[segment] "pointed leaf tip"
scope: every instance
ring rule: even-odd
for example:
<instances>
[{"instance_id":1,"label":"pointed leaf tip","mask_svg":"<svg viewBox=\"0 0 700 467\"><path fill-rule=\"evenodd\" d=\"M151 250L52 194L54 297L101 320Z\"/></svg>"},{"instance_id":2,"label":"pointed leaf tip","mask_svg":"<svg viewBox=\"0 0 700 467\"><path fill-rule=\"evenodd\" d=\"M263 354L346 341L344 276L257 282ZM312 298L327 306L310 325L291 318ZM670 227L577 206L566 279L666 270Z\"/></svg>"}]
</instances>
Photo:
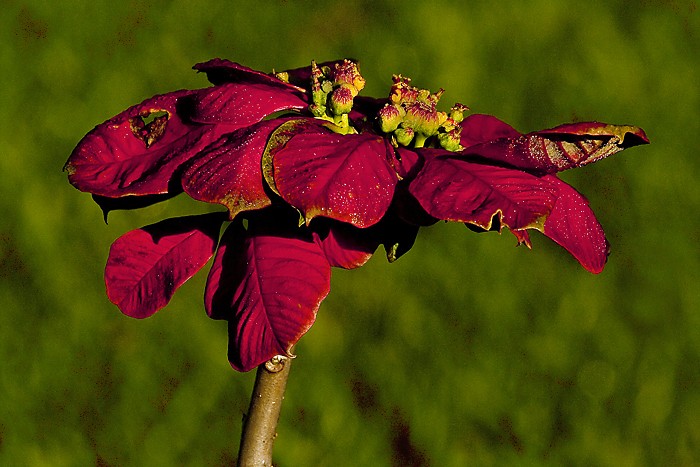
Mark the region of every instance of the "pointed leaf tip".
<instances>
[{"instance_id":1,"label":"pointed leaf tip","mask_svg":"<svg viewBox=\"0 0 700 467\"><path fill-rule=\"evenodd\" d=\"M565 249L577 259L585 269L595 274L602 272L606 263L610 250L603 229L589 205L587 199L572 187L552 175L543 177L557 187L559 194L555 204L543 227L543 233Z\"/></svg>"},{"instance_id":2,"label":"pointed leaf tip","mask_svg":"<svg viewBox=\"0 0 700 467\"><path fill-rule=\"evenodd\" d=\"M595 162L628 148L649 142L642 128L622 125L613 125L597 122L571 123L522 135L494 117L481 116L477 118L465 119L461 144L466 148L459 153L466 158L484 159L539 174L555 173Z\"/></svg>"}]
</instances>

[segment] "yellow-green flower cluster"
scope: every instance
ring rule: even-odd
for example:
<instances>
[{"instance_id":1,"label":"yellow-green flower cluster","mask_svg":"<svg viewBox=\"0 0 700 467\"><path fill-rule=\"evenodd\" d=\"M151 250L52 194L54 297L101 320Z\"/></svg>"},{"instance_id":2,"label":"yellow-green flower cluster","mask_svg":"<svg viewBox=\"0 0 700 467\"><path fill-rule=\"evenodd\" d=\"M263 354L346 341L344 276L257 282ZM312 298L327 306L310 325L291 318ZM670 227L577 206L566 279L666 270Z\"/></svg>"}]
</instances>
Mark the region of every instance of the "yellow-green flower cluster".
<instances>
[{"instance_id":1,"label":"yellow-green flower cluster","mask_svg":"<svg viewBox=\"0 0 700 467\"><path fill-rule=\"evenodd\" d=\"M393 143L397 146L405 146L424 147L428 138L436 136L437 144L450 151L457 151L461 149L460 141L461 131L459 124L464 119L464 112L468 108L460 104L454 105L449 114L437 110L437 103L445 90L441 89L434 94L425 89L419 89L410 85L410 79L399 75L394 75L388 103L378 112L377 119L381 131L391 135Z\"/></svg>"},{"instance_id":2,"label":"yellow-green flower cluster","mask_svg":"<svg viewBox=\"0 0 700 467\"><path fill-rule=\"evenodd\" d=\"M311 80L312 102L308 108L315 117L331 121L341 128L350 130L348 116L352 108L354 99L364 87L365 81L361 75L357 64L347 59L340 63L336 63L333 68L326 66L319 67L314 60L311 66Z\"/></svg>"}]
</instances>

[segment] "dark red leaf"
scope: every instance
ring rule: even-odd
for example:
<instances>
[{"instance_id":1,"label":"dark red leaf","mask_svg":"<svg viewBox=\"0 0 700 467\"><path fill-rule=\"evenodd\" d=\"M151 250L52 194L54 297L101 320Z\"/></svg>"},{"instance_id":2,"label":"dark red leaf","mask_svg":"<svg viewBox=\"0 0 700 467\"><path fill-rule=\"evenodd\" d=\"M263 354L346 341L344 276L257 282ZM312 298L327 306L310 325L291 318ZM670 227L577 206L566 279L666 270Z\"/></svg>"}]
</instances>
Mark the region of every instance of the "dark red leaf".
<instances>
[{"instance_id":1,"label":"dark red leaf","mask_svg":"<svg viewBox=\"0 0 700 467\"><path fill-rule=\"evenodd\" d=\"M166 305L176 290L199 270L214 254L220 228L225 218L219 213L169 219L127 233L116 240L111 247L105 271L105 279L108 298L126 315L137 318L148 317Z\"/></svg>"},{"instance_id":2,"label":"dark red leaf","mask_svg":"<svg viewBox=\"0 0 700 467\"><path fill-rule=\"evenodd\" d=\"M460 124L462 128L460 144L465 148L479 144L492 141L503 138L517 138L522 135L509 125L495 117L483 114L472 114L465 118Z\"/></svg>"},{"instance_id":3,"label":"dark red leaf","mask_svg":"<svg viewBox=\"0 0 700 467\"><path fill-rule=\"evenodd\" d=\"M523 244L527 246L527 247L531 249L532 247L531 241L529 235L529 233L525 230L511 230L511 231L518 241L518 245L522 245Z\"/></svg>"},{"instance_id":4,"label":"dark red leaf","mask_svg":"<svg viewBox=\"0 0 700 467\"><path fill-rule=\"evenodd\" d=\"M192 121L203 123L224 123L234 125L239 128L258 122L267 116L279 111L295 109L305 109L308 105L304 95L294 87L286 88L265 83L227 83L218 86L198 91L193 97L191 116Z\"/></svg>"},{"instance_id":5,"label":"dark red leaf","mask_svg":"<svg viewBox=\"0 0 700 467\"><path fill-rule=\"evenodd\" d=\"M226 135L215 143L209 146L189 162L182 176L182 182L185 192L193 198L200 201L222 204L228 208L232 220L239 212L258 209L269 206L271 202L265 190L261 166L261 159L270 135L284 120L271 120L261 122Z\"/></svg>"},{"instance_id":6,"label":"dark red leaf","mask_svg":"<svg viewBox=\"0 0 700 467\"><path fill-rule=\"evenodd\" d=\"M420 226L410 224L402 220L390 209L380 222L368 228L360 229L349 224L321 218L315 220L310 226L313 231L314 240L318 243L332 266L350 269L360 267L368 261L379 245L384 245L388 262L394 262L413 247Z\"/></svg>"},{"instance_id":7,"label":"dark red leaf","mask_svg":"<svg viewBox=\"0 0 700 467\"><path fill-rule=\"evenodd\" d=\"M355 128L361 133L365 131L372 131L375 124L375 118L378 111L389 101L386 98L380 99L364 96L357 96L354 98L352 111L350 112L349 117Z\"/></svg>"},{"instance_id":8,"label":"dark red leaf","mask_svg":"<svg viewBox=\"0 0 700 467\"><path fill-rule=\"evenodd\" d=\"M378 225L371 227L378 231L377 235L384 247L387 259L390 263L395 261L409 251L412 247L418 234L420 226L406 222L395 211L393 206Z\"/></svg>"},{"instance_id":9,"label":"dark red leaf","mask_svg":"<svg viewBox=\"0 0 700 467\"><path fill-rule=\"evenodd\" d=\"M214 319L227 319L229 323L229 359L233 367L240 371L248 371L277 355L290 355L291 348L312 325L321 302L330 291L330 266L319 246L301 234L281 236L245 231L239 224L233 223L224 234L208 279L205 295L205 303L208 314Z\"/></svg>"},{"instance_id":10,"label":"dark red leaf","mask_svg":"<svg viewBox=\"0 0 700 467\"><path fill-rule=\"evenodd\" d=\"M491 227L493 217L498 216L501 224L513 229L519 229L540 226L556 201L557 189L550 183L536 176L523 171L475 163L457 158L437 154L451 154L444 151L424 150L425 164L418 176L409 184L409 191L429 215L443 220L464 222L476 225L487 230Z\"/></svg>"},{"instance_id":11,"label":"dark red leaf","mask_svg":"<svg viewBox=\"0 0 700 467\"><path fill-rule=\"evenodd\" d=\"M319 218L312 224L314 241L319 245L331 266L347 269L357 268L365 264L370 258L380 243L376 232L373 228L361 229L350 224Z\"/></svg>"},{"instance_id":12,"label":"dark red leaf","mask_svg":"<svg viewBox=\"0 0 700 467\"><path fill-rule=\"evenodd\" d=\"M514 167L540 174L557 172L592 163L635 145L648 143L646 136L640 128L629 126L620 126L594 122L571 124L518 136L510 136L468 146L461 154L470 157L477 157L499 162Z\"/></svg>"},{"instance_id":13,"label":"dark red leaf","mask_svg":"<svg viewBox=\"0 0 700 467\"><path fill-rule=\"evenodd\" d=\"M296 86L282 81L273 75L264 73L225 59L220 59L216 58L202 63L196 64L193 68L198 71L206 73L209 81L216 85L231 83L258 84L264 84L276 86L282 89L293 90L303 93L309 82L310 74L301 87Z\"/></svg>"},{"instance_id":14,"label":"dark red leaf","mask_svg":"<svg viewBox=\"0 0 700 467\"><path fill-rule=\"evenodd\" d=\"M205 125L189 123L180 113L185 101L197 91L179 91L156 96L130 108L95 128L83 138L74 150L64 168L68 173L70 182L78 189L102 196L115 198L130 195L148 195L168 193L172 183L173 174L183 163L213 141L234 128L228 125Z\"/></svg>"},{"instance_id":15,"label":"dark red leaf","mask_svg":"<svg viewBox=\"0 0 700 467\"><path fill-rule=\"evenodd\" d=\"M609 253L609 246L602 228L590 207L586 198L569 185L550 174L544 178L558 188L558 198L544 225L543 233L568 251L589 271L596 274L602 272Z\"/></svg>"},{"instance_id":16,"label":"dark red leaf","mask_svg":"<svg viewBox=\"0 0 700 467\"><path fill-rule=\"evenodd\" d=\"M403 147L393 148L389 147L388 150L390 163L393 167L400 179L408 179L413 178L422 166L423 159L418 153L410 149Z\"/></svg>"},{"instance_id":17,"label":"dark red leaf","mask_svg":"<svg viewBox=\"0 0 700 467\"><path fill-rule=\"evenodd\" d=\"M102 210L105 223L107 223L108 213L114 210L129 210L142 208L168 200L177 195L181 191L172 189L169 193L157 195L132 196L128 196L117 198L110 198L97 195L92 195L93 199Z\"/></svg>"},{"instance_id":18,"label":"dark red leaf","mask_svg":"<svg viewBox=\"0 0 700 467\"><path fill-rule=\"evenodd\" d=\"M397 186L390 211L393 211L400 220L408 224L416 226L429 226L433 225L441 220L428 214L415 197L408 191L409 182L402 181Z\"/></svg>"},{"instance_id":19,"label":"dark red leaf","mask_svg":"<svg viewBox=\"0 0 700 467\"><path fill-rule=\"evenodd\" d=\"M394 151L383 138L370 134L339 135L319 125L307 129L291 138L273 157L274 182L281 197L290 204L300 210L308 221L317 216L322 216L350 223L361 228L368 227L378 222L389 207L398 178L388 161L388 151Z\"/></svg>"}]
</instances>

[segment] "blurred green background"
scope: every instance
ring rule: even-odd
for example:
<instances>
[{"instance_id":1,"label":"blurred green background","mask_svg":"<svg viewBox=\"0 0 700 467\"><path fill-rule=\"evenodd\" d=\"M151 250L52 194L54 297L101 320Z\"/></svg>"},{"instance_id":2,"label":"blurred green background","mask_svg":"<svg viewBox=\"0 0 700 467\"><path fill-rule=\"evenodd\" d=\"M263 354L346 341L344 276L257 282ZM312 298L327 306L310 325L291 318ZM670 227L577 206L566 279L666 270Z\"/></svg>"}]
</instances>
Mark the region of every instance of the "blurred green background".
<instances>
[{"instance_id":1,"label":"blurred green background","mask_svg":"<svg viewBox=\"0 0 700 467\"><path fill-rule=\"evenodd\" d=\"M643 126L653 143L562 176L588 196L613 245L608 267L599 277L589 274L557 246L535 233L533 251L517 247L511 234L474 234L462 226L441 224L424 230L410 254L390 266L380 253L361 270L334 272L332 290L310 332L299 342L280 422L275 458L280 466L331 465L700 465L700 205L698 137L700 133L700 14L694 1L431 2L101 1L4 1L0 12L0 305L0 465L223 465L233 463L255 373L234 373L226 362L226 323L206 319L201 299L205 273L187 282L165 310L142 322L125 317L105 297L102 273L110 242L126 231L165 217L208 209L183 199L135 212L113 212L107 226L89 196L70 187L61 168L77 141L95 125L154 94L207 84L189 68L197 62L221 56L267 72L343 57L359 58L367 84L364 95L385 96L393 73L408 75L419 87L445 88L445 107L458 100L478 112L494 114L526 132L578 119Z\"/></svg>"}]
</instances>

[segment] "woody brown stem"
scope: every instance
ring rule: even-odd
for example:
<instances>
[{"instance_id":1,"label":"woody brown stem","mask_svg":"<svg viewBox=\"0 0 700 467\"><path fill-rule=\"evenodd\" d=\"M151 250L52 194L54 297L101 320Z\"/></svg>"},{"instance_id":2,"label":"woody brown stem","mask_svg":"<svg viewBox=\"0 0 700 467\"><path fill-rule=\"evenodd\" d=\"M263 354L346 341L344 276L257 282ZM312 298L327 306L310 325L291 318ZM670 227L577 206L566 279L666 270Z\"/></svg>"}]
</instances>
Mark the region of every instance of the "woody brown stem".
<instances>
[{"instance_id":1,"label":"woody brown stem","mask_svg":"<svg viewBox=\"0 0 700 467\"><path fill-rule=\"evenodd\" d=\"M264 466L268 467L272 466L272 451L283 398L290 369L291 360L283 356L277 356L258 367L249 409L248 413L244 421L237 466L241 467Z\"/></svg>"}]
</instances>

